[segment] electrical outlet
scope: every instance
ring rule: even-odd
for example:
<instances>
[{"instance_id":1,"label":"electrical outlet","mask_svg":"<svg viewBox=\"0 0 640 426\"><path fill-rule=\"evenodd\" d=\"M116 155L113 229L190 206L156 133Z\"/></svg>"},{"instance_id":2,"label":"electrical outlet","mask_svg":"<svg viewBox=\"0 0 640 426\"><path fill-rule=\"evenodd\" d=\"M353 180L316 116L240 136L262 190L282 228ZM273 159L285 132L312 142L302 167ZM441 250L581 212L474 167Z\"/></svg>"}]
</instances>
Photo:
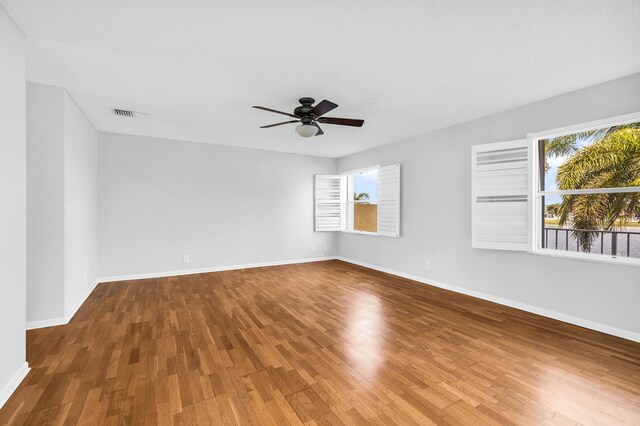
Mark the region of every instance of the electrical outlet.
<instances>
[{"instance_id":1,"label":"electrical outlet","mask_svg":"<svg viewBox=\"0 0 640 426\"><path fill-rule=\"evenodd\" d=\"M326 252L327 252L328 248L327 245L323 245L323 251Z\"/></svg>"},{"instance_id":2,"label":"electrical outlet","mask_svg":"<svg viewBox=\"0 0 640 426\"><path fill-rule=\"evenodd\" d=\"M430 270L430 266L431 266L429 261L427 261L425 265L425 269L428 270Z\"/></svg>"},{"instance_id":3,"label":"electrical outlet","mask_svg":"<svg viewBox=\"0 0 640 426\"><path fill-rule=\"evenodd\" d=\"M185 263L189 263L190 259L189 255L184 255L183 258L183 262Z\"/></svg>"},{"instance_id":4,"label":"electrical outlet","mask_svg":"<svg viewBox=\"0 0 640 426\"><path fill-rule=\"evenodd\" d=\"M316 246L312 244L311 246L310 244L310 250L311 252L315 252L316 250Z\"/></svg>"}]
</instances>

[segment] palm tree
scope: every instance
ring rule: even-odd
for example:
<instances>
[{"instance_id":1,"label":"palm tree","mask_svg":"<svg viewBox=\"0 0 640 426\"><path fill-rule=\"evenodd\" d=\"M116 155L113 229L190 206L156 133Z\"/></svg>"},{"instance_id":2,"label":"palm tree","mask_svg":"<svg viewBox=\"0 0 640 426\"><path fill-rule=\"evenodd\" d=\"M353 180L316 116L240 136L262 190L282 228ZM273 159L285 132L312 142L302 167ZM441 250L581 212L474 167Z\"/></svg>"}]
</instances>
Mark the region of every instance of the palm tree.
<instances>
[{"instance_id":1,"label":"palm tree","mask_svg":"<svg viewBox=\"0 0 640 426\"><path fill-rule=\"evenodd\" d=\"M552 216L558 216L558 215L560 211L560 203L553 203L555 204L550 204L545 206L545 209L546 213Z\"/></svg>"},{"instance_id":2,"label":"palm tree","mask_svg":"<svg viewBox=\"0 0 640 426\"><path fill-rule=\"evenodd\" d=\"M354 201L366 201L370 199L369 194L365 192L357 194L354 192Z\"/></svg>"},{"instance_id":3,"label":"palm tree","mask_svg":"<svg viewBox=\"0 0 640 426\"><path fill-rule=\"evenodd\" d=\"M613 127L581 132L556 137L544 141L545 152L545 166L544 171L548 170L548 166L546 159L552 157L563 157L577 152L577 140L583 140L588 144L589 142L601 140L607 136L620 130L627 129L640 129L640 122L623 125L611 126Z\"/></svg>"},{"instance_id":4,"label":"palm tree","mask_svg":"<svg viewBox=\"0 0 640 426\"><path fill-rule=\"evenodd\" d=\"M607 129L560 137L549 140L545 145L547 156L554 155L558 156L571 154L559 168L556 178L558 189L563 190L640 186L640 122L629 125L617 126ZM640 193L609 193L598 194L564 195L559 210L559 225L563 226L569 222L574 230L611 230L618 226L624 226L635 217L640 217ZM573 231L573 236L583 251L590 251L592 242L597 236L597 232L585 232ZM577 138L593 140L590 144L577 148L576 144Z\"/></svg>"}]
</instances>

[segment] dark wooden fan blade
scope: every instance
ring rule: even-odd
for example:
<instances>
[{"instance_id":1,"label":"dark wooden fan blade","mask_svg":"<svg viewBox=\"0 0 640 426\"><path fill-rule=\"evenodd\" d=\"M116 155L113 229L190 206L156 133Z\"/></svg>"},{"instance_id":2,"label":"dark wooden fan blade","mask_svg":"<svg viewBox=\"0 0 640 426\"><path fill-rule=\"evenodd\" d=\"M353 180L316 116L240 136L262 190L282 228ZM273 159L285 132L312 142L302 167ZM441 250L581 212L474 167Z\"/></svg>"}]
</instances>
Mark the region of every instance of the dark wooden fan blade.
<instances>
[{"instance_id":1,"label":"dark wooden fan blade","mask_svg":"<svg viewBox=\"0 0 640 426\"><path fill-rule=\"evenodd\" d=\"M254 108L267 111L284 115L295 118L300 118L295 115L288 113L272 109L260 106L253 106L253 108Z\"/></svg>"},{"instance_id":2,"label":"dark wooden fan blade","mask_svg":"<svg viewBox=\"0 0 640 426\"><path fill-rule=\"evenodd\" d=\"M298 120L292 120L290 121L282 122L269 125L262 126L259 128L269 128L286 124L296 123L300 121Z\"/></svg>"},{"instance_id":3,"label":"dark wooden fan blade","mask_svg":"<svg viewBox=\"0 0 640 426\"><path fill-rule=\"evenodd\" d=\"M317 117L319 117L329 112L338 107L338 105L334 103L327 100L323 100L315 106L314 107L310 112L316 116Z\"/></svg>"},{"instance_id":4,"label":"dark wooden fan blade","mask_svg":"<svg viewBox=\"0 0 640 426\"><path fill-rule=\"evenodd\" d=\"M362 127L364 120L356 119L351 119L331 117L324 117L319 121L322 123L337 125L351 126L358 127Z\"/></svg>"},{"instance_id":5,"label":"dark wooden fan blade","mask_svg":"<svg viewBox=\"0 0 640 426\"><path fill-rule=\"evenodd\" d=\"M319 136L324 134L324 133L317 123L313 123L314 126L318 128L318 131L315 136Z\"/></svg>"}]
</instances>

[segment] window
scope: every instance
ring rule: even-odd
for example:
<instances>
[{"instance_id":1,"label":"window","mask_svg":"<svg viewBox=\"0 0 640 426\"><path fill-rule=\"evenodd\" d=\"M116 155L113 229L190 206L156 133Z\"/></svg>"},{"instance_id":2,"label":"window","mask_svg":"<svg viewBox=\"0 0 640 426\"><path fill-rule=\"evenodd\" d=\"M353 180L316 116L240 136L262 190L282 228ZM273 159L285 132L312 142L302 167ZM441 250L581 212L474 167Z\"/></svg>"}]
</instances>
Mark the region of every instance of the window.
<instances>
[{"instance_id":1,"label":"window","mask_svg":"<svg viewBox=\"0 0 640 426\"><path fill-rule=\"evenodd\" d=\"M374 166L343 173L339 175L315 175L315 228L317 232L328 231L339 231L383 236L400 237L400 164L395 164L387 166Z\"/></svg>"},{"instance_id":2,"label":"window","mask_svg":"<svg viewBox=\"0 0 640 426\"><path fill-rule=\"evenodd\" d=\"M345 198L345 223L344 230L354 232L377 233L377 207L378 167L374 167L346 173L343 174L345 181L344 190L346 191Z\"/></svg>"},{"instance_id":3,"label":"window","mask_svg":"<svg viewBox=\"0 0 640 426\"><path fill-rule=\"evenodd\" d=\"M590 257L622 258L628 260L640 260L640 120L615 122L555 133L534 138L537 162L536 199L534 217L538 231L535 236L535 249L553 254L568 253Z\"/></svg>"},{"instance_id":4,"label":"window","mask_svg":"<svg viewBox=\"0 0 640 426\"><path fill-rule=\"evenodd\" d=\"M631 114L626 116L533 134L526 139L472 146L472 247L533 252L541 254L640 264L640 114Z\"/></svg>"}]
</instances>

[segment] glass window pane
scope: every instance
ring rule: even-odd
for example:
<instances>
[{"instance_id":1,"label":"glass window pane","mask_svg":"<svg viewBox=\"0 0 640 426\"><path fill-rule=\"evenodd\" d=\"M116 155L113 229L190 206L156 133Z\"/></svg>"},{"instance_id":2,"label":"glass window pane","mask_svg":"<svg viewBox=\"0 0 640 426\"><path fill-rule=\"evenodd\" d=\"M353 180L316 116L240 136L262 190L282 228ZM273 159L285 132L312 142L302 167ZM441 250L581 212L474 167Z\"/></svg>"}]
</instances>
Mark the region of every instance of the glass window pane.
<instances>
[{"instance_id":1,"label":"glass window pane","mask_svg":"<svg viewBox=\"0 0 640 426\"><path fill-rule=\"evenodd\" d=\"M545 164L541 165L544 181L541 185L545 191L568 190L592 188L611 188L640 186L640 123L627 124L551 138L543 141L545 153Z\"/></svg>"},{"instance_id":2,"label":"glass window pane","mask_svg":"<svg viewBox=\"0 0 640 426\"><path fill-rule=\"evenodd\" d=\"M600 194L553 196L544 196L544 227L541 247L563 251L591 253L623 257L640 258L640 193L627 193L623 194Z\"/></svg>"},{"instance_id":3,"label":"glass window pane","mask_svg":"<svg viewBox=\"0 0 640 426\"><path fill-rule=\"evenodd\" d=\"M354 230L377 233L377 205L372 203L354 203L353 207L354 213Z\"/></svg>"},{"instance_id":4,"label":"glass window pane","mask_svg":"<svg viewBox=\"0 0 640 426\"><path fill-rule=\"evenodd\" d=\"M360 172L353 173L354 189L354 200L357 201L377 202L377 177L378 173L377 169L374 169Z\"/></svg>"}]
</instances>

